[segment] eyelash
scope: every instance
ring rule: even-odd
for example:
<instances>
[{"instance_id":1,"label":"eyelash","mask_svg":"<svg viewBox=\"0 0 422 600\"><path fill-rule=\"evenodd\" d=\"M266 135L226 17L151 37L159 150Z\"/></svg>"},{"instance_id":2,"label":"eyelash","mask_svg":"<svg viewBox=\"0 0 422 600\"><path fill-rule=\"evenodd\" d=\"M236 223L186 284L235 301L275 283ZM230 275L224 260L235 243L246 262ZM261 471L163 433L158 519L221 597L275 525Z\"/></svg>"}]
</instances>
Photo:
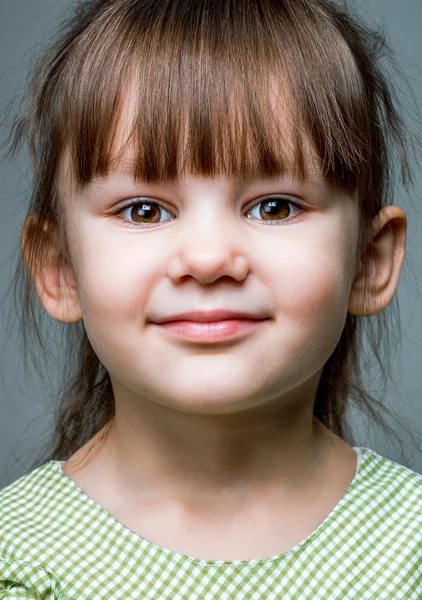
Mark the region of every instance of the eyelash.
<instances>
[{"instance_id":1,"label":"eyelash","mask_svg":"<svg viewBox=\"0 0 422 600\"><path fill-rule=\"evenodd\" d=\"M256 219L257 221L271 226L274 225L287 225L293 222L304 212L308 212L308 209L293 201L287 196L271 196L253 205L248 211L248 213L261 204L262 204L276 200L280 200L297 208L301 211L286 219L275 221L267 221L260 219ZM126 210L135 206L144 204L151 205L158 207L161 209L170 213L171 212L156 201L150 201L146 198L145 200L132 200L114 212L113 215L121 215ZM124 226L139 228L149 228L163 223L140 224L136 224L130 221L126 221L123 217L122 220ZM163 222L171 222L171 220Z\"/></svg>"}]
</instances>

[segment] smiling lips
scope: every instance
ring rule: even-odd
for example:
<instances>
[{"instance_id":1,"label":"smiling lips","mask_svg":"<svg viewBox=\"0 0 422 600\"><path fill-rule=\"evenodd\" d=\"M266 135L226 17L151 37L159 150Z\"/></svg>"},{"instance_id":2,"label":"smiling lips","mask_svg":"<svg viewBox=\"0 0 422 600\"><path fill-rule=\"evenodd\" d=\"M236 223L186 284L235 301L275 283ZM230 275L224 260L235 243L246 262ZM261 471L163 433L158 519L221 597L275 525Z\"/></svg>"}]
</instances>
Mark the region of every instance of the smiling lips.
<instances>
[{"instance_id":1,"label":"smiling lips","mask_svg":"<svg viewBox=\"0 0 422 600\"><path fill-rule=\"evenodd\" d=\"M154 323L154 325L179 338L192 342L205 344L209 344L240 339L245 337L254 331L266 321L270 319L246 318L229 318L211 321L209 315L205 318L202 312L203 321L181 319L177 320L171 320L159 323Z\"/></svg>"},{"instance_id":2,"label":"smiling lips","mask_svg":"<svg viewBox=\"0 0 422 600\"><path fill-rule=\"evenodd\" d=\"M179 321L208 322L218 322L235 319L261 320L268 318L268 315L252 313L240 311L235 311L219 309L208 311L193 311L171 315L160 318L153 319L151 322L158 324L166 322Z\"/></svg>"}]
</instances>

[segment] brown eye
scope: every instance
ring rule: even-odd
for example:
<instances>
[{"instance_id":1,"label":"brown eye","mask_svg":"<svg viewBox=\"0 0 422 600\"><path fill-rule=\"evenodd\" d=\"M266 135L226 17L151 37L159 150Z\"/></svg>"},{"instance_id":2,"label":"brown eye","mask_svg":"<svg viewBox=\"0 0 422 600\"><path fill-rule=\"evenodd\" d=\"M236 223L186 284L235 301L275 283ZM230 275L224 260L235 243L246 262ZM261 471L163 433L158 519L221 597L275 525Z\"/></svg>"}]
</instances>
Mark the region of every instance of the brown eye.
<instances>
[{"instance_id":1,"label":"brown eye","mask_svg":"<svg viewBox=\"0 0 422 600\"><path fill-rule=\"evenodd\" d=\"M158 209L156 205L143 203L144 204L136 204L131 207L129 212L131 219L135 222L156 222L159 220L160 214Z\"/></svg>"},{"instance_id":2,"label":"brown eye","mask_svg":"<svg viewBox=\"0 0 422 600\"><path fill-rule=\"evenodd\" d=\"M284 197L271 197L256 204L248 213L255 211L255 215L252 216L259 220L276 223L282 221L290 220L291 212L290 206L292 206L300 210L301 208L298 204Z\"/></svg>"},{"instance_id":3,"label":"brown eye","mask_svg":"<svg viewBox=\"0 0 422 600\"><path fill-rule=\"evenodd\" d=\"M307 211L288 197L279 196L277 197L271 197L261 201L248 211L248 217L268 224L281 225L288 224L292 222L298 214ZM141 199L137 198L121 208L114 213L122 216L125 225L132 226L144 227L173 220L174 218L169 211L158 203L149 201L149 199ZM299 212L291 216L291 207L297 208ZM162 218L166 212L170 218ZM252 214L254 210L256 214Z\"/></svg>"},{"instance_id":4,"label":"brown eye","mask_svg":"<svg viewBox=\"0 0 422 600\"><path fill-rule=\"evenodd\" d=\"M118 214L120 214L131 223L142 225L148 225L163 222L160 218L162 212L170 213L163 207L158 204L158 203L142 201L138 201L127 205L118 211Z\"/></svg>"}]
</instances>

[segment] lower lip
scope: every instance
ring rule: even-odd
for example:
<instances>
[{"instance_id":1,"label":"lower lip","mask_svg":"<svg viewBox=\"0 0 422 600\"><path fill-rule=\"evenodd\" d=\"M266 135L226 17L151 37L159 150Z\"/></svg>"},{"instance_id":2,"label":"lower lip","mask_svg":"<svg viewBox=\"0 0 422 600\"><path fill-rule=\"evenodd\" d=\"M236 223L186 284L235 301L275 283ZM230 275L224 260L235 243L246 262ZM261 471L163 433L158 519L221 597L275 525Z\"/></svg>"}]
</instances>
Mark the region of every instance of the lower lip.
<instances>
[{"instance_id":1,"label":"lower lip","mask_svg":"<svg viewBox=\"0 0 422 600\"><path fill-rule=\"evenodd\" d=\"M253 319L229 319L220 321L212 322L174 321L157 324L153 324L166 330L170 333L189 341L206 344L227 341L245 337L269 319L263 319L259 320Z\"/></svg>"}]
</instances>

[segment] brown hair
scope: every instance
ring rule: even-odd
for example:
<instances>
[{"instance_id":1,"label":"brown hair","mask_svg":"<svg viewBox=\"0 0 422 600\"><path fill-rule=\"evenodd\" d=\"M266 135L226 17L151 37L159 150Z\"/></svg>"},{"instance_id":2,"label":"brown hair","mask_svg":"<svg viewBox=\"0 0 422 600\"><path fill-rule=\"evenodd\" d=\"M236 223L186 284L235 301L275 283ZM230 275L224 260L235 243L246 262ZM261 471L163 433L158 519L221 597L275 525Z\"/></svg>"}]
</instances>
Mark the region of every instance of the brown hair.
<instances>
[{"instance_id":1,"label":"brown hair","mask_svg":"<svg viewBox=\"0 0 422 600\"><path fill-rule=\"evenodd\" d=\"M31 361L38 367L39 343L50 372L59 370L59 402L54 433L33 467L52 459L65 460L111 421L115 409L110 377L93 350L81 322L69 324L57 323L64 353L57 363L58 348L43 340L41 308L30 273L39 268L54 242L60 262L68 260L69 255L59 190L58 168L67 152L76 185L83 187L96 175L103 176L133 143L133 176L148 181L174 179L183 173L242 177L253 172L270 176L291 169L299 179L307 176L306 142L312 141L327 181L357 196L360 208L361 222L357 260L371 238L371 220L390 199L395 163L400 164L403 185L412 181L407 152L408 131L396 107L393 91L381 64L389 49L382 34L365 28L354 14L324 0L98 0L81 3L35 66L29 86L28 103L13 127L9 155L14 155L24 139L28 142L34 169L34 189L28 212L43 224L43 234L32 236L26 248L30 269L21 256L15 279L15 306L20 307L26 361L31 355L31 336L36 343ZM387 353L382 357L383 341L389 329L387 318L391 311L393 329L400 329L395 297L386 311L368 318L348 314L339 343L324 367L314 403L314 415L338 436L352 441L345 414L350 401L367 411L379 423L386 426L374 406L382 404L364 388L362 377L368 355L378 360L385 381L390 373ZM129 88L137 100L131 130L117 157L112 153L119 117ZM365 357L364 325L368 326L368 353ZM289 126L280 124L279 112L284 110Z\"/></svg>"}]
</instances>

